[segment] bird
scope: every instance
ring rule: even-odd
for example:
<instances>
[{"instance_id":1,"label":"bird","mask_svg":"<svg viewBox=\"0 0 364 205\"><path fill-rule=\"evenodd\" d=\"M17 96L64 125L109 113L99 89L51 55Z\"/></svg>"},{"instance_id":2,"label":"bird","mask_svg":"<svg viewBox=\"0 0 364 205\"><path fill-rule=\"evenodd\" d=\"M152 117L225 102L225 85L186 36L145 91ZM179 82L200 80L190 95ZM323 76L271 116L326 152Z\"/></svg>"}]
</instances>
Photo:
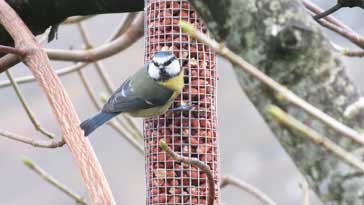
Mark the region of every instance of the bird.
<instances>
[{"instance_id":1,"label":"bird","mask_svg":"<svg viewBox=\"0 0 364 205\"><path fill-rule=\"evenodd\" d=\"M169 51L159 51L154 54L153 58L134 74L125 80L122 84L111 96L101 110L101 111L94 116L82 122L80 126L84 131L84 135L87 136L106 122L121 113L127 113L133 117L140 117L145 118L157 116L165 113L178 95L182 92L184 85L184 73L179 61L173 53ZM183 103L180 107L170 109L170 111L189 111L193 106Z\"/></svg>"}]
</instances>

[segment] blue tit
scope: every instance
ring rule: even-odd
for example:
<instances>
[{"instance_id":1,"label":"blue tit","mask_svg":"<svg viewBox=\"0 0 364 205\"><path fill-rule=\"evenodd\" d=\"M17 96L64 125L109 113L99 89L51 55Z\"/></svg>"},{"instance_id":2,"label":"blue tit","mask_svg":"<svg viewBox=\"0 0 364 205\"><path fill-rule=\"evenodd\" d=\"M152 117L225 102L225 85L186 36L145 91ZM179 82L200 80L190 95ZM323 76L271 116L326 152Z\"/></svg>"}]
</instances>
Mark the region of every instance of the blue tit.
<instances>
[{"instance_id":1,"label":"blue tit","mask_svg":"<svg viewBox=\"0 0 364 205\"><path fill-rule=\"evenodd\" d=\"M121 113L127 113L134 117L142 117L144 118L157 116L165 113L182 90L184 85L183 71L179 61L172 52L166 51L159 51L154 56L150 62L137 72L126 80L112 95L99 113L93 117L82 122L80 126L84 131L86 137L97 128L112 118ZM191 107L184 105L174 110L189 110Z\"/></svg>"}]
</instances>

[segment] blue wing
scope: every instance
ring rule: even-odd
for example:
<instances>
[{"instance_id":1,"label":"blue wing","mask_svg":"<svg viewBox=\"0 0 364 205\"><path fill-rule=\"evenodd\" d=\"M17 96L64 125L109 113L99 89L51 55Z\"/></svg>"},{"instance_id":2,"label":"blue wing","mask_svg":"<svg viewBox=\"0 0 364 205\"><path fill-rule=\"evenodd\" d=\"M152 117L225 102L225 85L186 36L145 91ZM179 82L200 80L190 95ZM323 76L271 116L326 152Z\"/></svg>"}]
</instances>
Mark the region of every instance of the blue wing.
<instances>
[{"instance_id":1,"label":"blue wing","mask_svg":"<svg viewBox=\"0 0 364 205\"><path fill-rule=\"evenodd\" d=\"M119 89L117 89L104 106L102 110L104 112L110 113L131 112L150 108L154 107L161 106L167 103L172 96L174 92L173 91L158 84L158 83L146 76L146 71L140 71L131 78L127 80L123 83Z\"/></svg>"}]
</instances>

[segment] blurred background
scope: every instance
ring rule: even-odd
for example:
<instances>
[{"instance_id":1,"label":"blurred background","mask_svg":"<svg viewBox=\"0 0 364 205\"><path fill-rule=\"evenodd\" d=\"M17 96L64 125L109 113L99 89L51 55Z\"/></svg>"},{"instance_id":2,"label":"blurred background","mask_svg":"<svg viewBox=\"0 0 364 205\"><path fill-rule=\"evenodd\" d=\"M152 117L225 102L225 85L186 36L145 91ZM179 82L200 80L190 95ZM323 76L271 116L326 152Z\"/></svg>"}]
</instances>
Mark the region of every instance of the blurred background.
<instances>
[{"instance_id":1,"label":"blurred background","mask_svg":"<svg viewBox=\"0 0 364 205\"><path fill-rule=\"evenodd\" d=\"M287 205L300 204L302 192L299 186L302 178L290 159L279 144L271 132L245 95L239 88L232 69L229 63L218 57L218 71L219 75L218 90L218 136L220 140L221 168L223 174L231 174L259 188L272 198L279 204ZM0 204L13 205L31 204L48 205L74 204L73 200L45 182L22 164L20 158L24 155L28 156L51 174L83 196L87 196L77 169L74 164L67 147L55 149L42 149L33 147L0 137ZM103 126L90 137L91 142L104 170L118 204L132 204L138 205L145 204L144 158L109 126ZM31 137L45 139L34 130L11 86L0 90L0 122L1 128ZM118 85L130 75L143 65L144 45L144 39L141 39L129 49L103 61L114 83ZM45 97L40 90L36 83L21 84L21 88L30 106L43 126L60 136L59 129ZM85 119L96 112L76 72L75 73L61 78L63 83L71 98L81 119ZM125 16L123 13L113 15L103 15L87 20L86 24L93 40L96 45L102 44ZM58 38L45 47L65 49L72 47L82 49L82 41L76 26L60 26L58 33ZM222 200L225 205L245 204L254 205L260 203L249 195L231 186L222 190ZM364 33L364 27L361 27L364 16L364 10L355 8L341 10L334 15L360 33ZM349 75L359 88L364 89L364 69L363 65L364 59L342 57ZM90 66L85 69L92 82L99 95L105 90L93 68ZM334 42L345 47L352 47L348 41L331 32L325 30L326 35ZM29 75L27 68L22 65L18 65L11 71L17 76ZM318 5L325 9L333 5L334 1L322 0L314 0ZM58 62L51 62L58 69L70 64ZM312 195L312 204L320 204ZM7 80L6 75L0 74L0 80ZM140 119L137 124L142 125Z\"/></svg>"}]
</instances>

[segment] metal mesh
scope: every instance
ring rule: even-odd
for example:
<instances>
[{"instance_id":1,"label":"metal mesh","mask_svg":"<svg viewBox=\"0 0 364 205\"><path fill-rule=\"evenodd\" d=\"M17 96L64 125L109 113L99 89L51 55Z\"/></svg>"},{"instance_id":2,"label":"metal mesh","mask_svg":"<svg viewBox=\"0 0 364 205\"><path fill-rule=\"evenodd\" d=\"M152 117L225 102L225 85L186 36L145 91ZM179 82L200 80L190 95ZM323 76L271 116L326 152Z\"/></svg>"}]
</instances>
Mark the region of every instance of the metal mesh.
<instances>
[{"instance_id":1,"label":"metal mesh","mask_svg":"<svg viewBox=\"0 0 364 205\"><path fill-rule=\"evenodd\" d=\"M219 204L219 193L218 184L219 168L218 163L219 157L216 129L217 124L216 119L216 61L214 52L207 47L183 33L178 25L180 20L184 20L194 25L203 32L207 30L203 23L196 15L187 0L145 0L145 62L149 61L155 52L167 48L174 52L184 69L185 75L185 86L182 94L172 106L177 107L183 102L195 105L195 110L188 112L171 112L156 118L146 119L144 125L147 189L147 204L207 204L208 188L206 174L196 168L175 161L159 148L159 140L164 139L174 151L185 156L197 158L209 165L213 171L216 186L215 204Z\"/></svg>"}]
</instances>

